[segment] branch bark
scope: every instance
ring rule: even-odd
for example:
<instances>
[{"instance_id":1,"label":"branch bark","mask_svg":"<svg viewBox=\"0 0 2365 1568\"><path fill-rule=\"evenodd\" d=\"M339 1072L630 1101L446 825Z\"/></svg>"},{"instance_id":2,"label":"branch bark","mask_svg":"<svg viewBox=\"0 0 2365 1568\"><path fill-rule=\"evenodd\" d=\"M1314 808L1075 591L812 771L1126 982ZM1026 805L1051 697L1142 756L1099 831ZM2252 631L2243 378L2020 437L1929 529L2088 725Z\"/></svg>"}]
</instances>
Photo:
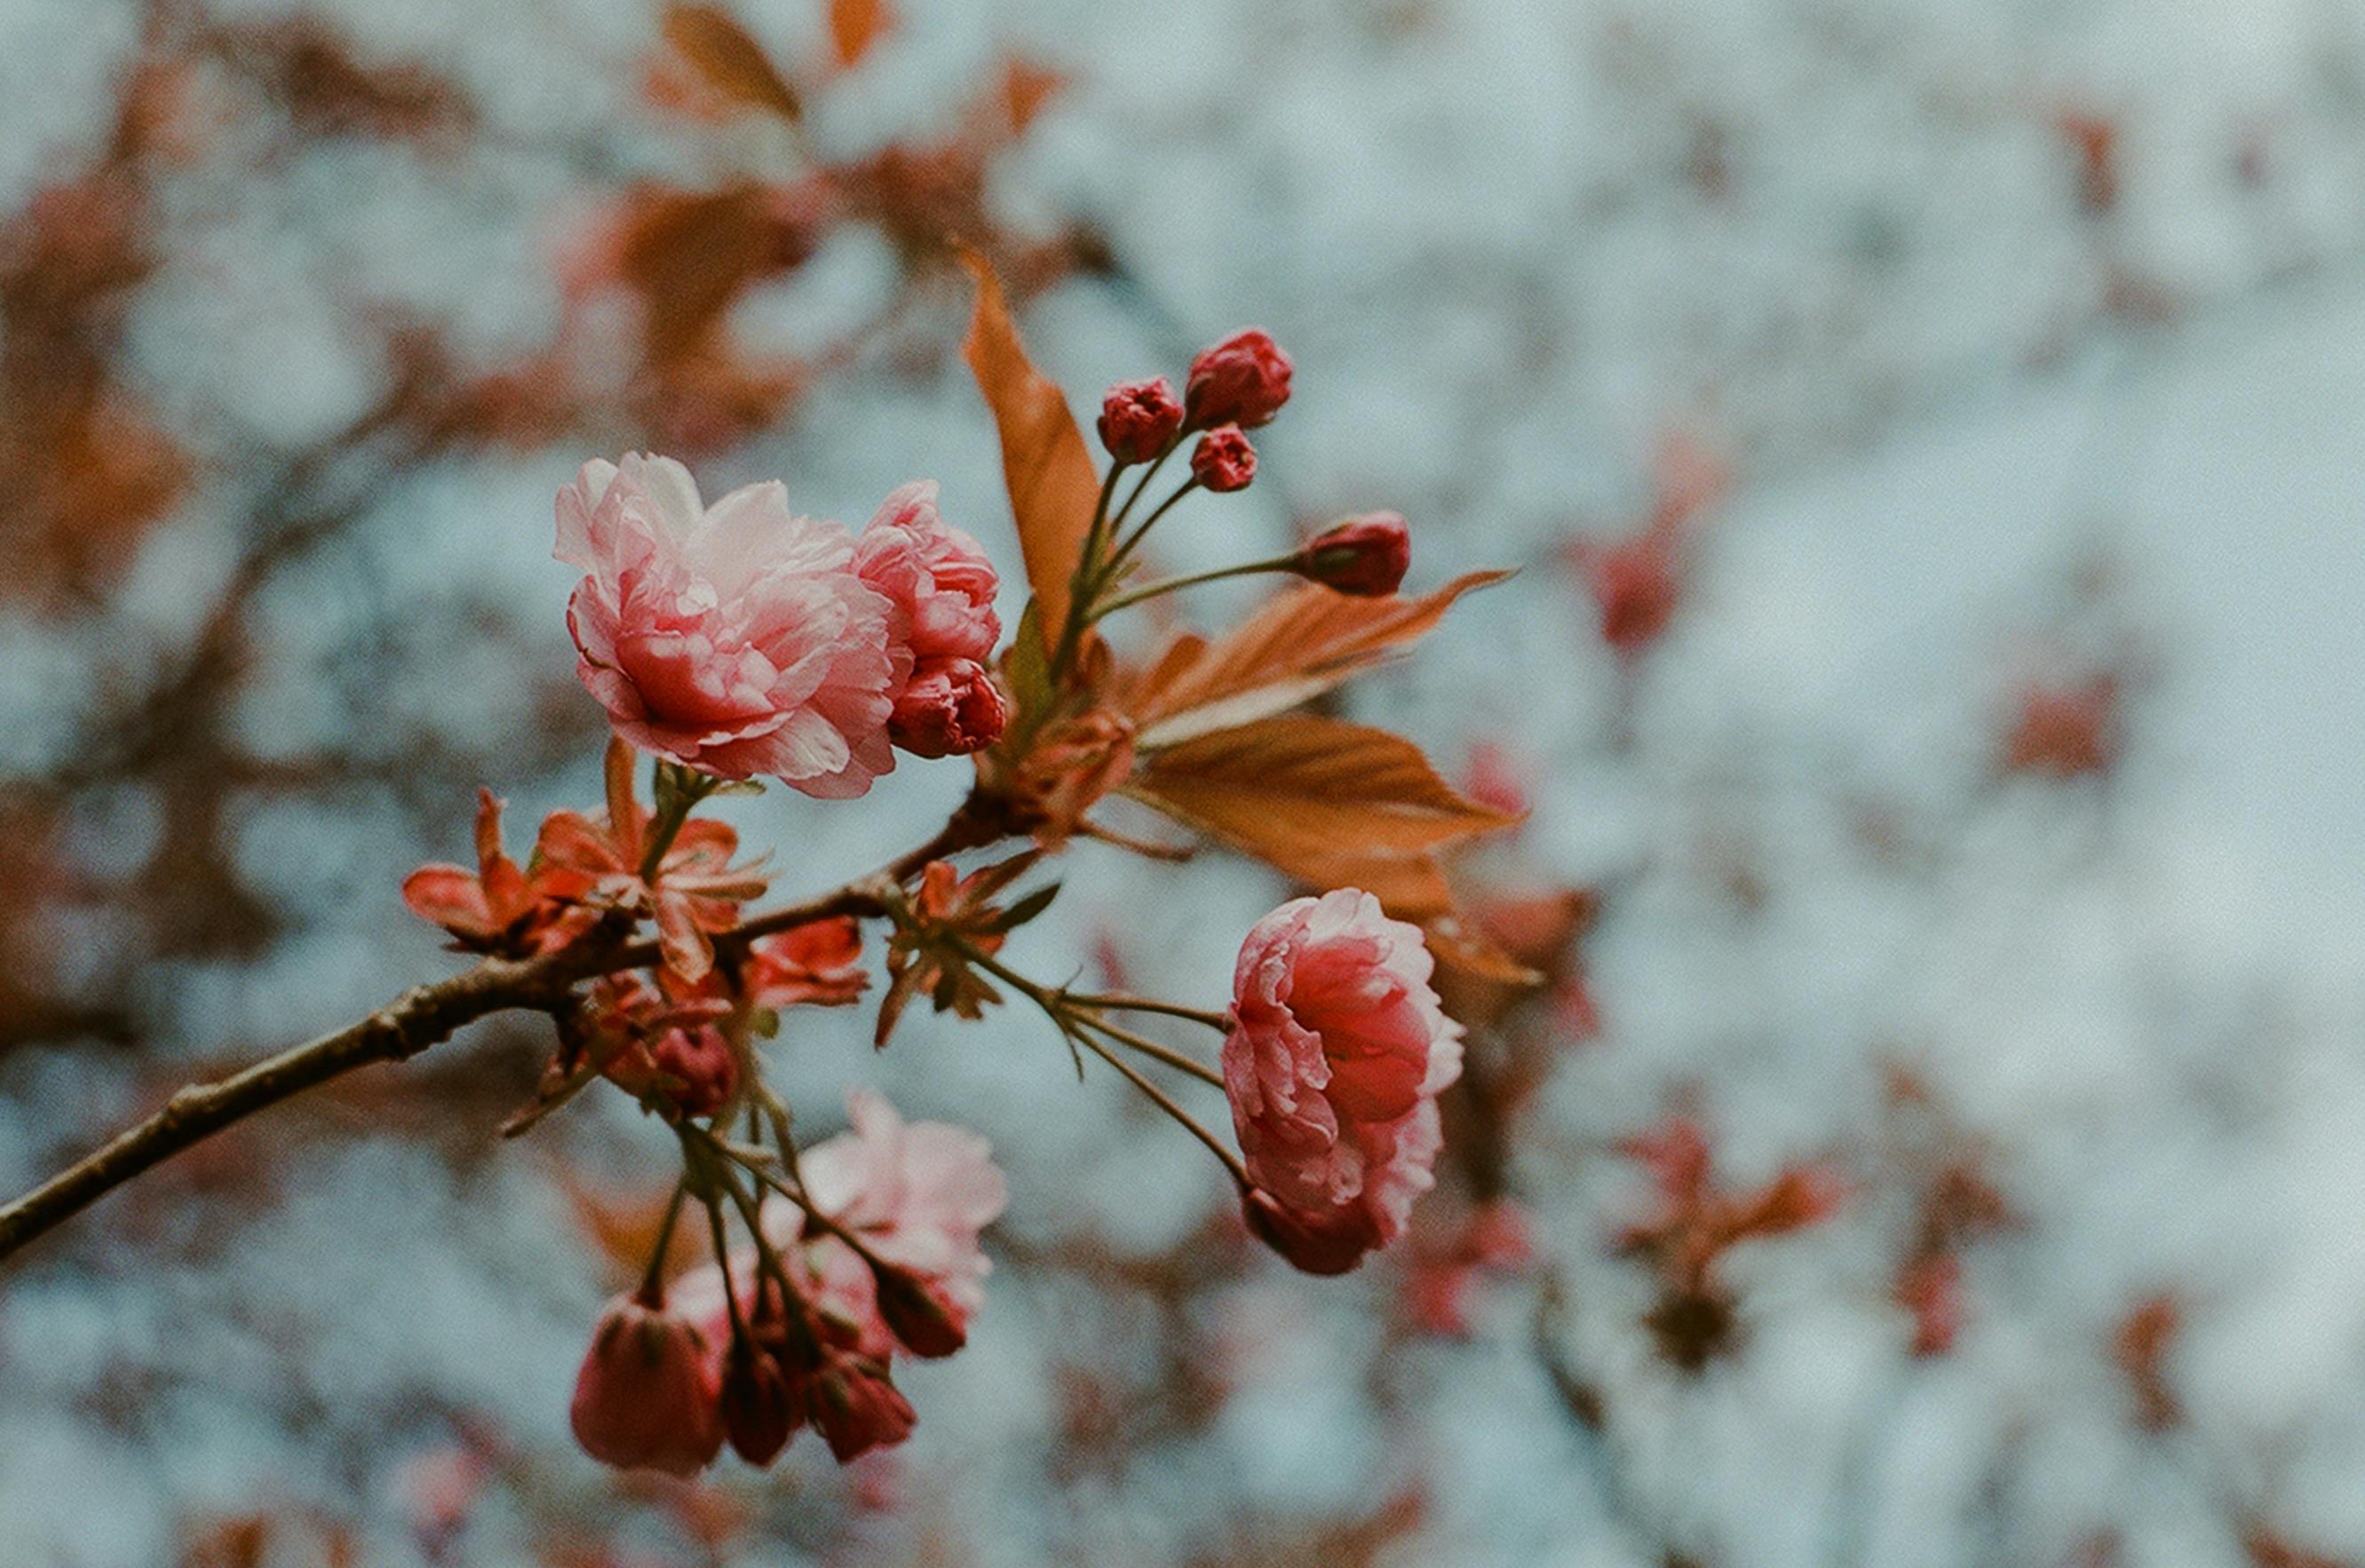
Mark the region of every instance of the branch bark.
<instances>
[{"instance_id":1,"label":"branch bark","mask_svg":"<svg viewBox=\"0 0 2365 1568\"><path fill-rule=\"evenodd\" d=\"M499 1011L557 1005L577 981L656 961L656 943L625 944L622 933L596 930L565 949L525 960L489 958L446 980L412 988L393 1002L352 1025L293 1047L217 1081L183 1086L160 1110L0 1210L0 1260L7 1257L128 1182L245 1117L367 1065L409 1059L472 1022ZM881 876L900 878L912 856L883 872L796 905L772 911L722 938L744 940L837 914L876 915L884 910L875 889Z\"/></svg>"}]
</instances>

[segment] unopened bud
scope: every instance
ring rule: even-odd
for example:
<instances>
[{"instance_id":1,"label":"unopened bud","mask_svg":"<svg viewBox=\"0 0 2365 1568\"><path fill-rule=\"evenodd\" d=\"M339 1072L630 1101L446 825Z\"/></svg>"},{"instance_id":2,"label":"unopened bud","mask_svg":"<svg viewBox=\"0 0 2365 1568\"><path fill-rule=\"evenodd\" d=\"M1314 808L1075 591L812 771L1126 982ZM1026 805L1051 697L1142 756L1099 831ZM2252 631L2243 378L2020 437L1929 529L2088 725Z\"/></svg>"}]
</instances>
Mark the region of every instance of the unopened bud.
<instances>
[{"instance_id":1,"label":"unopened bud","mask_svg":"<svg viewBox=\"0 0 2365 1568\"><path fill-rule=\"evenodd\" d=\"M1203 351L1193 361L1185 384L1185 415L1187 429L1205 429L1229 423L1251 430L1268 422L1289 398L1292 365L1289 358L1265 332L1250 328Z\"/></svg>"},{"instance_id":2,"label":"unopened bud","mask_svg":"<svg viewBox=\"0 0 2365 1568\"><path fill-rule=\"evenodd\" d=\"M1253 446L1237 426L1227 424L1203 434L1191 457L1191 468L1201 486L1213 493L1227 493L1248 487L1255 476L1257 458Z\"/></svg>"},{"instance_id":3,"label":"unopened bud","mask_svg":"<svg viewBox=\"0 0 2365 1568\"><path fill-rule=\"evenodd\" d=\"M893 1385L884 1364L844 1351L829 1350L809 1390L809 1415L841 1464L872 1448L900 1443L909 1436L917 1419L910 1404Z\"/></svg>"},{"instance_id":4,"label":"unopened bud","mask_svg":"<svg viewBox=\"0 0 2365 1568\"><path fill-rule=\"evenodd\" d=\"M783 1450L801 1421L801 1403L779 1362L768 1351L744 1340L734 1346L725 1364L720 1396L723 1425L732 1448L744 1460L759 1466L768 1465Z\"/></svg>"},{"instance_id":5,"label":"unopened bud","mask_svg":"<svg viewBox=\"0 0 2365 1568\"><path fill-rule=\"evenodd\" d=\"M620 1468L646 1467L681 1475L693 1474L716 1457L723 1441L716 1374L709 1343L696 1326L655 1303L620 1296L603 1311L578 1373L570 1410L570 1424L579 1445L593 1458Z\"/></svg>"},{"instance_id":6,"label":"unopened bud","mask_svg":"<svg viewBox=\"0 0 2365 1568\"><path fill-rule=\"evenodd\" d=\"M1395 512L1380 511L1344 521L1309 541L1299 553L1296 572L1346 595L1378 598L1396 591L1411 562L1407 521Z\"/></svg>"},{"instance_id":7,"label":"unopened bud","mask_svg":"<svg viewBox=\"0 0 2365 1568\"><path fill-rule=\"evenodd\" d=\"M890 719L890 735L894 744L915 756L931 758L975 753L992 745L1001 737L1007 722L1007 705L986 666L973 659L953 657L925 660L916 669L895 705Z\"/></svg>"},{"instance_id":8,"label":"unopened bud","mask_svg":"<svg viewBox=\"0 0 2365 1568\"><path fill-rule=\"evenodd\" d=\"M949 1356L966 1344L966 1330L961 1315L937 1282L902 1268L888 1265L876 1269L877 1309L897 1339L915 1355L931 1359Z\"/></svg>"},{"instance_id":9,"label":"unopened bud","mask_svg":"<svg viewBox=\"0 0 2365 1568\"><path fill-rule=\"evenodd\" d=\"M1118 463L1130 464L1151 461L1166 450L1181 428L1184 411L1167 378L1162 376L1116 385L1107 391L1097 428L1104 446Z\"/></svg>"}]
</instances>

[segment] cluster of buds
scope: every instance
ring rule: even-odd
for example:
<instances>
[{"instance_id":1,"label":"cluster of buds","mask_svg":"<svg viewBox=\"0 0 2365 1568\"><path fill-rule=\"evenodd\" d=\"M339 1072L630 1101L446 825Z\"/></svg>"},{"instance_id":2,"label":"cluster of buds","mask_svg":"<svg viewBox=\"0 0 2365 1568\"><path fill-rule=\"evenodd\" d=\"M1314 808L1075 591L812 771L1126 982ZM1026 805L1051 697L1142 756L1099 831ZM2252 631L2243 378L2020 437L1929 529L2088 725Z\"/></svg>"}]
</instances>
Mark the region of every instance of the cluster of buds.
<instances>
[{"instance_id":1,"label":"cluster of buds","mask_svg":"<svg viewBox=\"0 0 2365 1568\"><path fill-rule=\"evenodd\" d=\"M746 1462L768 1466L810 1424L841 1462L909 1437L916 1417L891 1376L897 1356L947 1357L964 1346L988 1267L977 1234L1002 1211L1006 1192L982 1139L941 1123L905 1124L881 1096L858 1091L850 1101L854 1130L805 1152L793 1181L770 1182L790 1202L757 1201L719 1156L690 1161L712 1214L719 1258L663 1286L656 1276L662 1239L644 1283L604 1310L579 1372L570 1417L579 1443L608 1463L690 1474L716 1460L726 1442ZM723 1253L724 1199L744 1215L749 1246Z\"/></svg>"},{"instance_id":2,"label":"cluster of buds","mask_svg":"<svg viewBox=\"0 0 2365 1568\"><path fill-rule=\"evenodd\" d=\"M1257 476L1259 455L1247 432L1269 423L1289 399L1293 363L1267 333L1249 328L1205 349L1193 360L1180 398L1166 376L1120 383L1107 389L1096 428L1113 462L1112 488L1118 471L1138 464L1149 466L1127 503L1112 517L1097 520L1087 554L1087 569L1093 568L1092 545L1106 545L1109 554L1100 569L1102 589L1117 587L1143 532L1182 496L1194 488L1223 495L1247 488ZM1409 534L1404 520L1393 512L1373 512L1332 525L1291 554L1153 585L1101 605L1101 611L1214 577L1264 572L1291 572L1351 595L1372 597L1395 592L1409 565ZM1191 478L1127 535L1120 533L1127 516L1158 466L1194 435L1188 461Z\"/></svg>"}]
</instances>

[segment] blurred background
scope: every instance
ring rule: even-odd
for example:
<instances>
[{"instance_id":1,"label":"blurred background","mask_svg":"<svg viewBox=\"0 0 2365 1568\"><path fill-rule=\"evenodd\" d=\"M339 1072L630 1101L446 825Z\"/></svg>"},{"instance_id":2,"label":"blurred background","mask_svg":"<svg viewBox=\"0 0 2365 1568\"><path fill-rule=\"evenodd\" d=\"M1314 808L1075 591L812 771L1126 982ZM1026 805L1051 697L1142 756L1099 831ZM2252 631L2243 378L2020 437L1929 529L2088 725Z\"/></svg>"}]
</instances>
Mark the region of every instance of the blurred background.
<instances>
[{"instance_id":1,"label":"blurred background","mask_svg":"<svg viewBox=\"0 0 2365 1568\"><path fill-rule=\"evenodd\" d=\"M1175 1563L1958 1564L2315 1568L2365 1558L2365 11L2348 0L744 0L731 8L781 74L734 102L635 0L0 0L0 1184L19 1190L188 1079L341 1024L453 964L395 891L420 861L465 858L475 786L509 797L513 842L547 808L596 801L602 714L575 683L550 499L587 455L650 448L690 460L709 491L779 475L798 510L855 521L915 476L1018 577L992 428L955 351L970 299L947 237L989 252L1078 409L1244 323L1272 330L1299 369L1252 490L1178 511L1156 546L1177 569L1222 564L1373 506L1413 520L1418 588L1485 565L1522 567L1351 700L1530 822L1456 868L1493 932L1552 976L1533 997L1463 996L1474 1038L1440 1182L1405 1242L1342 1282L1303 1279L1245 1241L1214 1162L1023 1014L908 1023L884 1056L854 1014L794 1014L774 1060L817 1134L857 1083L990 1135L1014 1191L970 1350L908 1374L918 1435L842 1473L809 1440L767 1474L726 1462L696 1485L610 1475L566 1439L566 1395L596 1305L633 1272L670 1175L664 1134L611 1094L502 1145L549 1046L543 1020L508 1021L244 1125L42 1241L0 1276L0 1554L12 1563ZM1176 869L1080 845L1060 902L1007 956L1219 1005L1240 934L1283 890L1217 853ZM919 839L962 794L965 767L910 762L861 802L727 801L786 894L831 885ZM1187 606L1219 625L1254 596L1224 584Z\"/></svg>"}]
</instances>

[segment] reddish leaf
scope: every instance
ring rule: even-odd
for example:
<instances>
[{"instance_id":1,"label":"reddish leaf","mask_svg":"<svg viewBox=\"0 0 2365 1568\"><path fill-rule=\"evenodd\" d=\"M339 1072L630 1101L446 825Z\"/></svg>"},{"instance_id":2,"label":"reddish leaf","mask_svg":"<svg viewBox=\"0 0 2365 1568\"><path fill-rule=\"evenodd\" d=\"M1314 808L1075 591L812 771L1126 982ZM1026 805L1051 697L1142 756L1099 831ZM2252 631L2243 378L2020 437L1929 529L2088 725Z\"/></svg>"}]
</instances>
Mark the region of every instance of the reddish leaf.
<instances>
[{"instance_id":1,"label":"reddish leaf","mask_svg":"<svg viewBox=\"0 0 2365 1568\"><path fill-rule=\"evenodd\" d=\"M661 26L667 42L700 73L714 90L734 102L770 112L792 122L801 118L801 105L796 94L757 42L730 15L712 6L678 3L667 6Z\"/></svg>"},{"instance_id":2,"label":"reddish leaf","mask_svg":"<svg viewBox=\"0 0 2365 1568\"><path fill-rule=\"evenodd\" d=\"M1003 91L1013 132L1023 136L1048 99L1066 84L1067 77L1059 72L1014 60L1004 65Z\"/></svg>"},{"instance_id":3,"label":"reddish leaf","mask_svg":"<svg viewBox=\"0 0 2365 1568\"><path fill-rule=\"evenodd\" d=\"M1505 572L1471 573L1426 596L1366 599L1346 596L1317 584L1297 584L1276 595L1232 633L1213 644L1188 633L1175 639L1125 692L1122 704L1141 727L1140 745L1146 748L1174 745L1214 732L1261 720L1309 700L1428 633L1461 595L1508 577Z\"/></svg>"},{"instance_id":4,"label":"reddish leaf","mask_svg":"<svg viewBox=\"0 0 2365 1568\"><path fill-rule=\"evenodd\" d=\"M1046 645L1055 645L1068 615L1070 580L1098 498L1099 477L1060 388L1030 363L1012 320L999 283L983 256L964 248L960 259L978 282L976 304L962 350L993 416L1001 439L1005 481Z\"/></svg>"},{"instance_id":5,"label":"reddish leaf","mask_svg":"<svg viewBox=\"0 0 2365 1568\"><path fill-rule=\"evenodd\" d=\"M1126 792L1315 888L1354 886L1372 892L1398 918L1427 922L1451 913L1453 901L1433 851L1454 842L1508 825L1513 819L1461 795L1443 780L1411 743L1385 732L1309 714L1263 720L1171 746L1134 775Z\"/></svg>"},{"instance_id":6,"label":"reddish leaf","mask_svg":"<svg viewBox=\"0 0 2365 1568\"><path fill-rule=\"evenodd\" d=\"M892 24L894 17L883 0L831 0L828 20L836 62L842 70L857 65Z\"/></svg>"}]
</instances>

